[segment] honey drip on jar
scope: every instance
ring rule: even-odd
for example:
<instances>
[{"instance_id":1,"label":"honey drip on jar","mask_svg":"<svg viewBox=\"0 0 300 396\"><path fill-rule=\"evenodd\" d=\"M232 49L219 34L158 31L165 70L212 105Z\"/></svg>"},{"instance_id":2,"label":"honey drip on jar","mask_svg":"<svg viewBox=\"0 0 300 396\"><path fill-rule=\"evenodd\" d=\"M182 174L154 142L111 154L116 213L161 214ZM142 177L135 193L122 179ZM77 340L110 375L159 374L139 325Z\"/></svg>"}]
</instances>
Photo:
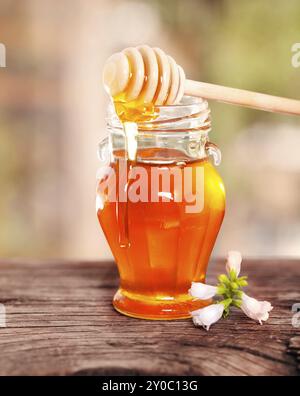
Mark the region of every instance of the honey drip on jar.
<instances>
[{"instance_id":1,"label":"honey drip on jar","mask_svg":"<svg viewBox=\"0 0 300 396\"><path fill-rule=\"evenodd\" d=\"M125 154L129 160L127 168L128 172L132 169L136 161L136 153L129 153L132 143L132 136L129 136L129 131L133 127L132 123L138 124L139 123L151 121L158 117L159 113L157 107L155 107L154 103L145 103L143 98L144 96L142 91L138 99L130 101L127 100L127 95L126 90L120 94L113 97L113 101L116 114L123 125L125 136L126 153ZM126 248L131 245L128 232L128 202L118 202L116 206L116 214L118 219L119 229L119 242L121 247ZM126 195L131 182L129 180L125 186L126 190ZM137 124L135 127L138 135Z\"/></svg>"}]
</instances>

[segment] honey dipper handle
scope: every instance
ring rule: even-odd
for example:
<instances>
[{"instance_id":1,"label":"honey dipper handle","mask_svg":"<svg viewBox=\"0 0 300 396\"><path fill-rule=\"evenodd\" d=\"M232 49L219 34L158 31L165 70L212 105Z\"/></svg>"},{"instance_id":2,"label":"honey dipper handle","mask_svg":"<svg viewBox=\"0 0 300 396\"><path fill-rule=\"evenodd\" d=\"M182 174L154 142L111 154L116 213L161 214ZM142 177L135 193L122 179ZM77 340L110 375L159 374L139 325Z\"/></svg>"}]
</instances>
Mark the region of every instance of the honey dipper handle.
<instances>
[{"instance_id":1,"label":"honey dipper handle","mask_svg":"<svg viewBox=\"0 0 300 396\"><path fill-rule=\"evenodd\" d=\"M200 82L189 80L185 80L185 94L191 96L201 97L206 99L210 99L232 104L268 111L286 114L300 115L300 100L296 100L280 97L239 89Z\"/></svg>"}]
</instances>

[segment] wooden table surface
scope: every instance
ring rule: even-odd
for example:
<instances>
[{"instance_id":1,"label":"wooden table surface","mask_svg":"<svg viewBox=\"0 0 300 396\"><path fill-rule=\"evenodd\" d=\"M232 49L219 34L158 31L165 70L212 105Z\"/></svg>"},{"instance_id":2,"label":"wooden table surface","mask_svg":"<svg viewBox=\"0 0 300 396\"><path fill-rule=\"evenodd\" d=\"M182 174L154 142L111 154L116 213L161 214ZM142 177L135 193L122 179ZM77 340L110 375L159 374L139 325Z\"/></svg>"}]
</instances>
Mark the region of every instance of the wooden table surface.
<instances>
[{"instance_id":1,"label":"wooden table surface","mask_svg":"<svg viewBox=\"0 0 300 396\"><path fill-rule=\"evenodd\" d=\"M227 319L219 322L208 331L194 327L191 320L169 321L164 322L133 319L120 315L112 309L111 300L118 283L117 271L113 262L42 262L0 261L0 303L5 304L7 316L7 327L0 328L0 375L209 375L300 375L300 328L293 327L291 321L293 315L291 308L294 303L300 303L300 260L271 260L243 260L243 274L249 274L248 294L271 301L274 306L269 321L262 326L252 321L237 311ZM224 259L210 263L208 282L214 282L217 273L224 272Z\"/></svg>"}]
</instances>

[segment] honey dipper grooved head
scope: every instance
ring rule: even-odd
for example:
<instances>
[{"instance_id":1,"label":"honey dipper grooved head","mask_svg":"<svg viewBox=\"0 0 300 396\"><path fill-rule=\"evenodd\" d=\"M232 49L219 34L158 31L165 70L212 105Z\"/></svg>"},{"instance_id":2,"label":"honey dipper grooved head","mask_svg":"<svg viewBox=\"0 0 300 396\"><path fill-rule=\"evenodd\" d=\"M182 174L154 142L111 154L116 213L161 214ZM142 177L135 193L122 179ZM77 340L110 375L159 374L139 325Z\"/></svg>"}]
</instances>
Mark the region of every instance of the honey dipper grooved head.
<instances>
[{"instance_id":1,"label":"honey dipper grooved head","mask_svg":"<svg viewBox=\"0 0 300 396\"><path fill-rule=\"evenodd\" d=\"M124 93L127 101L141 100L145 103L152 103L156 105L171 105L179 102L184 94L185 75L183 69L177 64L173 58L167 55L160 48L152 48L146 45L135 47L131 47L113 55L106 61L103 72L103 82L106 90L111 96L115 97Z\"/></svg>"}]
</instances>

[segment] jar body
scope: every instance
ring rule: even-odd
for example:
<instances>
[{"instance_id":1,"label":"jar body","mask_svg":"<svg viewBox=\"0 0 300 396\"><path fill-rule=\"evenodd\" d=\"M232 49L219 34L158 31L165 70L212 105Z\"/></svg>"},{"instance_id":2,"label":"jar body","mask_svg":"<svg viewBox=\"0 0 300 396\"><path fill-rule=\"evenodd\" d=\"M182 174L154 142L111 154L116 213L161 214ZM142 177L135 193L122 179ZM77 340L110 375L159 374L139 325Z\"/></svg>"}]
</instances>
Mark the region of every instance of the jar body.
<instances>
[{"instance_id":1,"label":"jar body","mask_svg":"<svg viewBox=\"0 0 300 396\"><path fill-rule=\"evenodd\" d=\"M119 311L130 316L151 319L173 319L190 317L190 311L206 306L211 301L201 301L193 299L188 293L192 281L204 282L209 258L223 219L225 206L225 194L222 180L207 156L200 159L184 159L178 154L178 160L167 164L156 161L146 160L149 149L145 149L141 155L142 161L124 161L124 156L115 156L98 181L97 196L97 215L118 267L120 278L120 287L114 298L113 305ZM147 199L130 199L131 193L138 190L134 180L124 178L124 174L135 175L137 169L144 171L143 179L139 178L139 189L147 190ZM182 189L187 183L188 178L190 183L190 192L198 190L201 195L198 202L199 207L194 210L197 204L192 205L189 195L182 193ZM153 174L171 175L169 184L162 185L153 192ZM166 148L158 153L160 157L175 158L174 150ZM126 191L127 201L121 202L120 191ZM125 180L123 186L119 185L121 179ZM108 197L113 191L115 199ZM176 184L175 173L180 182ZM151 159L155 149L151 148Z\"/></svg>"},{"instance_id":2,"label":"jar body","mask_svg":"<svg viewBox=\"0 0 300 396\"><path fill-rule=\"evenodd\" d=\"M96 205L97 215L118 267L120 278L120 286L113 299L114 308L125 315L147 319L174 319L190 317L190 312L212 303L192 298L188 292L192 281L204 282L209 259L224 216L225 204L225 193L223 183L209 158L212 153L216 163L220 162L220 153L217 147L208 141L208 133L210 129L210 112L207 102L199 99L185 97L178 106L162 106L156 109L156 118L139 124L129 123L121 125L111 106L108 125L109 138L100 143L99 154L102 164L98 174Z\"/></svg>"}]
</instances>

